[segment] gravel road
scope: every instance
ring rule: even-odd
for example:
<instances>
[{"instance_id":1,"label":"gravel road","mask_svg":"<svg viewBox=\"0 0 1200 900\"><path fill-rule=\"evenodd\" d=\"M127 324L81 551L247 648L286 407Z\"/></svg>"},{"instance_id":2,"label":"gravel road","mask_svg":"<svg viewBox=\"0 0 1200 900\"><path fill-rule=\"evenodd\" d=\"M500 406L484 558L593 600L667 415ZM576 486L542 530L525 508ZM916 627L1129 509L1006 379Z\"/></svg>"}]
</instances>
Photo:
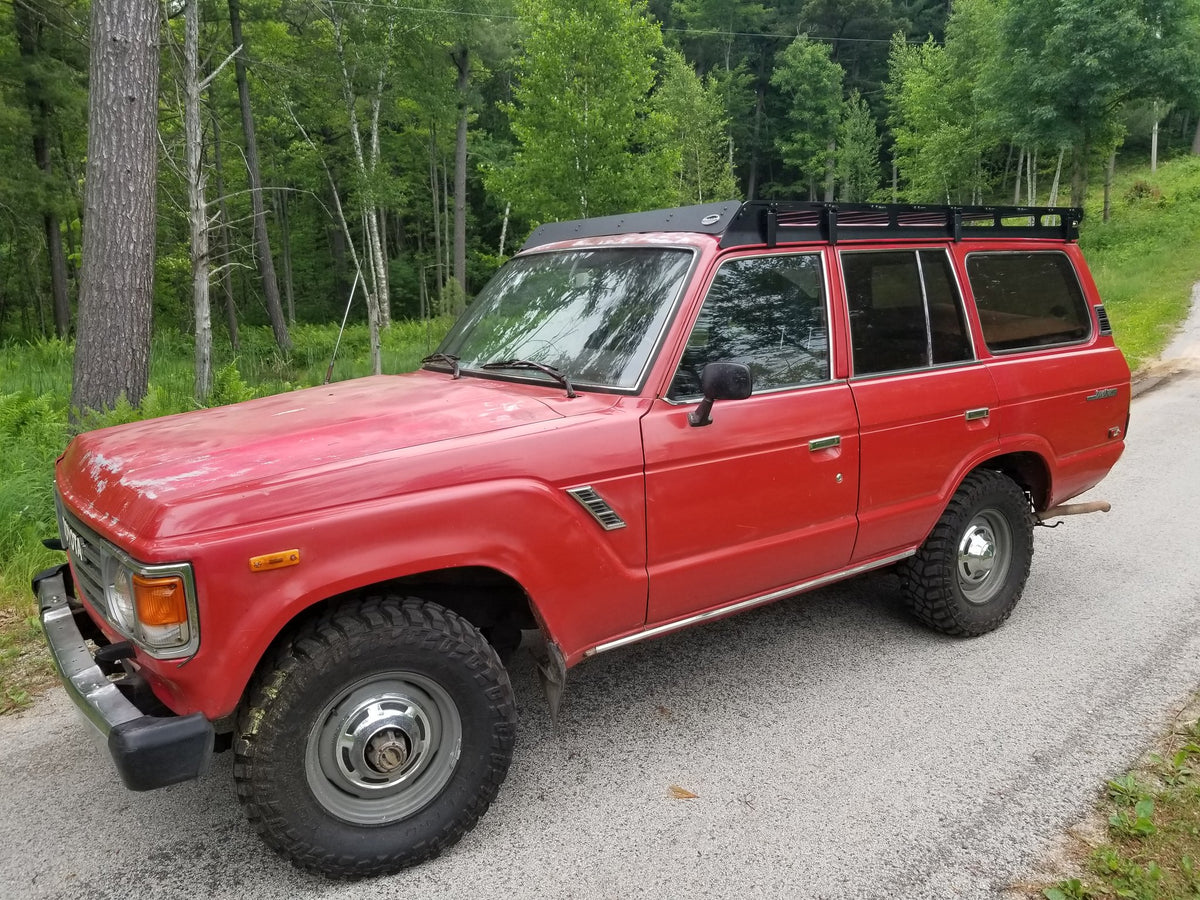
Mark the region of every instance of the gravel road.
<instances>
[{"instance_id":1,"label":"gravel road","mask_svg":"<svg viewBox=\"0 0 1200 900\"><path fill-rule=\"evenodd\" d=\"M1127 456L1092 496L1112 501L1111 514L1076 517L1037 534L1033 573L1015 616L997 633L967 641L944 638L916 625L901 611L896 581L878 574L642 646L612 652L572 671L558 729L553 730L529 660L518 658L513 677L522 715L514 764L498 800L476 830L440 859L400 875L363 884L332 882L300 873L268 852L246 826L234 795L229 754L222 755L203 780L148 794L124 792L104 755L90 743L58 688L21 715L0 718L0 897L133 898L624 897L993 898L1027 874L1061 831L1091 807L1099 784L1134 761L1200 682L1200 529L1191 515L1200 508L1200 376L1190 362L1135 400ZM1195 314L1167 357L1200 359L1200 318ZM673 784L698 795L692 800L673 799Z\"/></svg>"}]
</instances>

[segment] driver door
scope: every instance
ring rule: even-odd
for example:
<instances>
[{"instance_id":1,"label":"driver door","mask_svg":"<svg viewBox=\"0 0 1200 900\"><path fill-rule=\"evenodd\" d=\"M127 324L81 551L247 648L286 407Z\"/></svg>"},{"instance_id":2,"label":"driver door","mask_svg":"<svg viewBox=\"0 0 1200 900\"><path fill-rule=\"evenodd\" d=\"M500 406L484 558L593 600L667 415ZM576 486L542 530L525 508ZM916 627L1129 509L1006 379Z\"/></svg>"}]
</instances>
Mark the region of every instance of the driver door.
<instances>
[{"instance_id":1,"label":"driver door","mask_svg":"<svg viewBox=\"0 0 1200 900\"><path fill-rule=\"evenodd\" d=\"M648 625L652 626L769 593L844 567L850 559L857 528L859 425L848 384L832 381L827 281L821 252L736 257L723 263L715 274L666 397L658 398L642 421L646 465L649 590ZM699 398L699 374L705 364L719 361L743 363L751 368L754 394L746 400L716 402L709 426L693 427L687 417Z\"/></svg>"}]
</instances>

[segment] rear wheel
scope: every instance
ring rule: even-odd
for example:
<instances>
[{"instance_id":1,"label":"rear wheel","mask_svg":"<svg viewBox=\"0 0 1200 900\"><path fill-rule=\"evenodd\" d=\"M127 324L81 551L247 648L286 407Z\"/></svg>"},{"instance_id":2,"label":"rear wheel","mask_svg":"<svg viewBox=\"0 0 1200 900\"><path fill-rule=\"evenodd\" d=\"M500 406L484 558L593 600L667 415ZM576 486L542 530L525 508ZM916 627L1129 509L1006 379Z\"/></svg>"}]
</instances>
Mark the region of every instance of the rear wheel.
<instances>
[{"instance_id":1,"label":"rear wheel","mask_svg":"<svg viewBox=\"0 0 1200 900\"><path fill-rule=\"evenodd\" d=\"M280 648L259 677L238 722L235 769L238 794L252 823L268 844L302 868L337 876L356 877L389 873L438 855L473 826L495 797L510 765L515 729L515 709L508 677L492 648L469 623L440 606L416 600L382 597L341 605L309 623Z\"/></svg>"},{"instance_id":2,"label":"rear wheel","mask_svg":"<svg viewBox=\"0 0 1200 900\"><path fill-rule=\"evenodd\" d=\"M944 633L961 636L976 636L995 629L1008 618L1022 594L1032 559L1034 518L1026 493L1008 477L993 470L977 470L968 475L918 553L899 565L907 605L922 622Z\"/></svg>"}]
</instances>

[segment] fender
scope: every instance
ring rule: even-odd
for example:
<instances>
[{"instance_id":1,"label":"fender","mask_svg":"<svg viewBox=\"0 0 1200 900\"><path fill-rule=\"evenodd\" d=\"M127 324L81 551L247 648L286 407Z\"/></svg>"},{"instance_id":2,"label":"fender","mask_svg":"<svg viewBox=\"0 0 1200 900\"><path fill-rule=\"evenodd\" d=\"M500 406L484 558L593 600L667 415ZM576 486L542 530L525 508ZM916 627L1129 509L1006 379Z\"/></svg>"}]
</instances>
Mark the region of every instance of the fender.
<instances>
[{"instance_id":1,"label":"fender","mask_svg":"<svg viewBox=\"0 0 1200 900\"><path fill-rule=\"evenodd\" d=\"M484 566L506 574L524 587L548 639L558 644L573 663L587 647L645 624L647 583L644 561L644 527L639 519L620 531L605 532L569 494L533 479L507 479L496 482L445 488L327 511L317 517L260 535L257 545L299 550L300 564L266 572L250 572L244 535L208 541L195 563L202 612L200 651L185 664L168 674L169 681L152 678L184 712L202 711L210 720L231 714L264 652L290 621L327 598L393 579L449 567ZM604 482L603 492L624 515L641 488L640 477ZM242 604L203 602L212 594L256 599ZM495 527L497 520L511 523L501 530Z\"/></svg>"}]
</instances>

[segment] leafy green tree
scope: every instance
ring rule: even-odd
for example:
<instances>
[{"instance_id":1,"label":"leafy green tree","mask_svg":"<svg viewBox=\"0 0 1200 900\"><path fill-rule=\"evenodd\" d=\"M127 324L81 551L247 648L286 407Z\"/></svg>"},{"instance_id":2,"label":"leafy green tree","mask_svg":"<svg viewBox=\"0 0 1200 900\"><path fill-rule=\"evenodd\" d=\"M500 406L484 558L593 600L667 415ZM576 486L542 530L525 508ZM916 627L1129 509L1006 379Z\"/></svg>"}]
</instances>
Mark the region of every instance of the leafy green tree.
<instances>
[{"instance_id":1,"label":"leafy green tree","mask_svg":"<svg viewBox=\"0 0 1200 900\"><path fill-rule=\"evenodd\" d=\"M729 159L727 123L720 86L710 79L707 83L701 80L679 52L667 49L664 59L664 72L662 82L654 94L653 103L662 126L661 139L678 153L678 164L673 180L678 189L675 202L681 205L718 201L735 197L737 189Z\"/></svg>"},{"instance_id":2,"label":"leafy green tree","mask_svg":"<svg viewBox=\"0 0 1200 900\"><path fill-rule=\"evenodd\" d=\"M509 114L518 147L509 165L493 172L489 185L535 222L653 208L670 201L672 194L670 175L678 163L657 138L646 110L655 78L654 57L662 51L661 30L647 17L644 3L625 0L587 0L564 7L545 0L522 0L518 7L528 28Z\"/></svg>"},{"instance_id":3,"label":"leafy green tree","mask_svg":"<svg viewBox=\"0 0 1200 900\"><path fill-rule=\"evenodd\" d=\"M948 38L944 47L931 40L919 45L907 43L901 35L894 37L890 58L890 77L886 87L888 122L894 140L893 157L903 182L903 196L912 202L976 203L986 195L989 185L985 159L998 141L996 135L1002 131L992 112L996 108L976 89L985 69L995 64L997 49L995 35L1000 11L992 0L958 0L946 30Z\"/></svg>"},{"instance_id":4,"label":"leafy green tree","mask_svg":"<svg viewBox=\"0 0 1200 900\"><path fill-rule=\"evenodd\" d=\"M845 102L838 130L836 158L837 176L839 186L839 199L848 202L860 202L870 200L879 187L881 172L880 159L881 141L874 118L868 105L857 92L853 92Z\"/></svg>"},{"instance_id":5,"label":"leafy green tree","mask_svg":"<svg viewBox=\"0 0 1200 900\"><path fill-rule=\"evenodd\" d=\"M784 126L776 140L784 161L798 172L801 181L807 183L810 196L816 196L818 180L832 173L838 128L841 120L843 72L841 66L831 60L828 46L811 40L802 34L776 57L776 67L770 81L781 93L787 105Z\"/></svg>"}]
</instances>

